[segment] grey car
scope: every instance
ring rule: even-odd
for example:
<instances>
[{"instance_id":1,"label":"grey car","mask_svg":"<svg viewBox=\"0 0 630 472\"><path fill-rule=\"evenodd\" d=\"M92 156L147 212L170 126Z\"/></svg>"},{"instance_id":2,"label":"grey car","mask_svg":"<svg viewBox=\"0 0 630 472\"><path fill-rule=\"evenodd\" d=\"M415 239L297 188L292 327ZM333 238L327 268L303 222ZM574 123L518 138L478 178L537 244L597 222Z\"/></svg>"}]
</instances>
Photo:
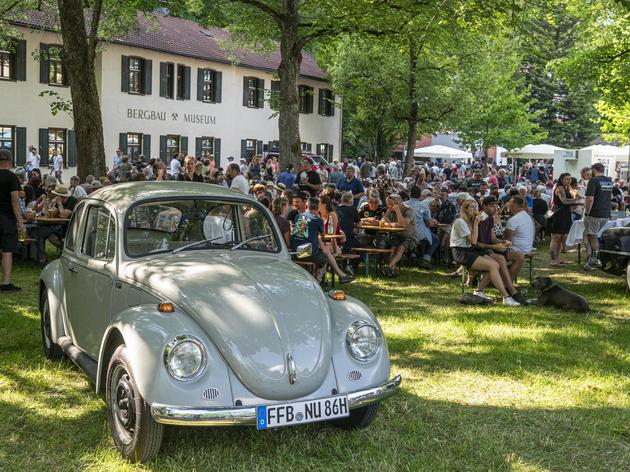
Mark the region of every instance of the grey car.
<instances>
[{"instance_id":1,"label":"grey car","mask_svg":"<svg viewBox=\"0 0 630 472\"><path fill-rule=\"evenodd\" d=\"M126 183L101 189L80 201L71 217L61 257L45 267L40 277L40 309L43 352L50 360L68 356L93 379L97 393L105 392L109 424L115 443L125 457L133 461L147 461L159 453L164 425L205 426L251 425L263 429L325 421L347 428L367 426L374 420L380 401L399 389L401 376L391 378L388 351L379 322L367 306L341 292L323 292L317 282L291 259L272 214L252 198L215 185L170 182ZM309 246L299 247L297 257L308 253Z\"/></svg>"}]
</instances>

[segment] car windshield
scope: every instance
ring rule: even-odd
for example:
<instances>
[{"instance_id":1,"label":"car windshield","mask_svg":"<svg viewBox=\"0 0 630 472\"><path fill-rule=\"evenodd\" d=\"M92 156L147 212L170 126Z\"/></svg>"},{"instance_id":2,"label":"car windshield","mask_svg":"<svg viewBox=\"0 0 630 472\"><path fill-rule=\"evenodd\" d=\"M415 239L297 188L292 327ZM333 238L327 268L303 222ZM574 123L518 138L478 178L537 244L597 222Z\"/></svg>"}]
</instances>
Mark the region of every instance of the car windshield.
<instances>
[{"instance_id":1,"label":"car windshield","mask_svg":"<svg viewBox=\"0 0 630 472\"><path fill-rule=\"evenodd\" d=\"M217 249L253 250L267 252L277 252L281 249L268 214L259 204L220 201L205 199L171 199L143 203L133 207L127 214L125 225L126 251L130 257L139 257L154 253Z\"/></svg>"}]
</instances>

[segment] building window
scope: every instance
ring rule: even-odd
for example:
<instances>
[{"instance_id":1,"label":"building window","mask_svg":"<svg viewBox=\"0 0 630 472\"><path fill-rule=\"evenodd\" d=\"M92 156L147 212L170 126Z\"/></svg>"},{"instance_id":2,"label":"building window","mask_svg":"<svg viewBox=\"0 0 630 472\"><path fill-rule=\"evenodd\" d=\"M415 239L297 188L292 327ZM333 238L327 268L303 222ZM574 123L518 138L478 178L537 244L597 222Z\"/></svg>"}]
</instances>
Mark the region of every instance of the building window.
<instances>
[{"instance_id":1,"label":"building window","mask_svg":"<svg viewBox=\"0 0 630 472\"><path fill-rule=\"evenodd\" d=\"M216 102L215 91L215 82L216 78L215 75L215 71L207 69L203 71L203 93L202 97L204 102Z\"/></svg>"},{"instance_id":2,"label":"building window","mask_svg":"<svg viewBox=\"0 0 630 472\"><path fill-rule=\"evenodd\" d=\"M244 156L247 162L250 162L254 155L256 155L257 147L257 140L253 139L246 139L245 142L245 154Z\"/></svg>"},{"instance_id":3,"label":"building window","mask_svg":"<svg viewBox=\"0 0 630 472\"><path fill-rule=\"evenodd\" d=\"M15 54L9 51L0 50L0 79L15 79Z\"/></svg>"},{"instance_id":4,"label":"building window","mask_svg":"<svg viewBox=\"0 0 630 472\"><path fill-rule=\"evenodd\" d=\"M205 158L211 156L209 155L214 155L214 138L210 137L202 137L201 140L201 157Z\"/></svg>"},{"instance_id":5,"label":"building window","mask_svg":"<svg viewBox=\"0 0 630 472\"><path fill-rule=\"evenodd\" d=\"M62 53L62 48L58 46L49 46L48 52L49 64L49 84L54 85L66 85L67 81L65 76L65 72L63 64Z\"/></svg>"},{"instance_id":6,"label":"building window","mask_svg":"<svg viewBox=\"0 0 630 472\"><path fill-rule=\"evenodd\" d=\"M256 78L247 78L247 107L257 107L257 82L258 82Z\"/></svg>"},{"instance_id":7,"label":"building window","mask_svg":"<svg viewBox=\"0 0 630 472\"><path fill-rule=\"evenodd\" d=\"M301 142L301 151L304 153L309 153L312 151L312 147L311 143L303 142Z\"/></svg>"},{"instance_id":8,"label":"building window","mask_svg":"<svg viewBox=\"0 0 630 472\"><path fill-rule=\"evenodd\" d=\"M14 148L15 130L13 126L0 125L0 148L4 148L9 149L13 154Z\"/></svg>"},{"instance_id":9,"label":"building window","mask_svg":"<svg viewBox=\"0 0 630 472\"><path fill-rule=\"evenodd\" d=\"M165 76L166 84L165 97L170 99L174 99L175 77L175 65L172 63L167 63L165 69Z\"/></svg>"},{"instance_id":10,"label":"building window","mask_svg":"<svg viewBox=\"0 0 630 472\"><path fill-rule=\"evenodd\" d=\"M167 155L170 159L176 154L180 153L180 135L167 135L167 145L166 147L167 151Z\"/></svg>"},{"instance_id":11,"label":"building window","mask_svg":"<svg viewBox=\"0 0 630 472\"><path fill-rule=\"evenodd\" d=\"M143 135L140 133L127 133L127 155L131 157L136 157L142 153L142 147Z\"/></svg>"},{"instance_id":12,"label":"building window","mask_svg":"<svg viewBox=\"0 0 630 472\"><path fill-rule=\"evenodd\" d=\"M334 116L334 110L335 98L334 94L332 90L326 89L319 89L319 114L323 116Z\"/></svg>"},{"instance_id":13,"label":"building window","mask_svg":"<svg viewBox=\"0 0 630 472\"><path fill-rule=\"evenodd\" d=\"M135 57L129 57L129 93L143 94L143 59Z\"/></svg>"},{"instance_id":14,"label":"building window","mask_svg":"<svg viewBox=\"0 0 630 472\"><path fill-rule=\"evenodd\" d=\"M333 156L328 155L331 154L331 145L329 144L318 144L317 147L317 154L327 159Z\"/></svg>"},{"instance_id":15,"label":"building window","mask_svg":"<svg viewBox=\"0 0 630 472\"><path fill-rule=\"evenodd\" d=\"M190 67L182 65L177 65L177 100L186 100L190 99Z\"/></svg>"},{"instance_id":16,"label":"building window","mask_svg":"<svg viewBox=\"0 0 630 472\"><path fill-rule=\"evenodd\" d=\"M53 150L56 149L61 156L65 156L66 146L66 130L64 129L48 128L48 155L51 156L53 155ZM48 161L52 163L51 159Z\"/></svg>"},{"instance_id":17,"label":"building window","mask_svg":"<svg viewBox=\"0 0 630 472\"><path fill-rule=\"evenodd\" d=\"M309 86L303 85L299 85L299 93L300 97L299 108L300 113L313 113L313 102L314 88Z\"/></svg>"}]
</instances>

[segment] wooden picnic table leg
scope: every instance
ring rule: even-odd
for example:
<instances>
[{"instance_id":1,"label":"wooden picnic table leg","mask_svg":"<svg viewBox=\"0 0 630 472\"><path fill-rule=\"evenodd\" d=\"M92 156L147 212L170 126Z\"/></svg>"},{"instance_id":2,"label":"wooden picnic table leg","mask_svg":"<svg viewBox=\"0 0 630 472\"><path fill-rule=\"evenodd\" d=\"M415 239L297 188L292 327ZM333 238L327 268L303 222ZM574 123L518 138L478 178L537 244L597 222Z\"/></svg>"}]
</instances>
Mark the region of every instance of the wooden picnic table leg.
<instances>
[{"instance_id":1,"label":"wooden picnic table leg","mask_svg":"<svg viewBox=\"0 0 630 472\"><path fill-rule=\"evenodd\" d=\"M581 243L579 242L577 243L578 259L578 265L582 266L581 265Z\"/></svg>"},{"instance_id":2,"label":"wooden picnic table leg","mask_svg":"<svg viewBox=\"0 0 630 472\"><path fill-rule=\"evenodd\" d=\"M365 255L365 274L367 278L369 275L369 253L366 252Z\"/></svg>"}]
</instances>

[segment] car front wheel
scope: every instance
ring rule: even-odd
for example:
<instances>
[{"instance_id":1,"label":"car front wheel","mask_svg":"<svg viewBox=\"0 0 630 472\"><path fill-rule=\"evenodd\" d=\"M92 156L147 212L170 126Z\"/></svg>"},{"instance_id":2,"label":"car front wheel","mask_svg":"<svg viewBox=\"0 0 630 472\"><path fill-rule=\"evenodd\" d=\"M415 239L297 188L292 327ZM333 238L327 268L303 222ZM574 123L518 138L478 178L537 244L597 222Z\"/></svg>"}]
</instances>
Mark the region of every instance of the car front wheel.
<instances>
[{"instance_id":1,"label":"car front wheel","mask_svg":"<svg viewBox=\"0 0 630 472\"><path fill-rule=\"evenodd\" d=\"M48 359L53 360L59 360L63 358L64 354L59 345L52 340L51 319L50 309L48 299L44 294L44 300L40 317L42 348L44 356Z\"/></svg>"},{"instance_id":2,"label":"car front wheel","mask_svg":"<svg viewBox=\"0 0 630 472\"><path fill-rule=\"evenodd\" d=\"M126 345L121 345L115 351L110 360L107 373L107 381L106 398L108 413L108 421L116 447L120 450L124 457L132 462L147 462L157 455L161 445L163 433L163 426L155 421L151 415L149 407L140 394L135 379L131 370Z\"/></svg>"},{"instance_id":3,"label":"car front wheel","mask_svg":"<svg viewBox=\"0 0 630 472\"><path fill-rule=\"evenodd\" d=\"M379 409L380 403L376 402L360 408L355 409L350 411L350 415L348 417L333 421L336 426L346 429L359 429L368 427L374 420Z\"/></svg>"}]
</instances>

